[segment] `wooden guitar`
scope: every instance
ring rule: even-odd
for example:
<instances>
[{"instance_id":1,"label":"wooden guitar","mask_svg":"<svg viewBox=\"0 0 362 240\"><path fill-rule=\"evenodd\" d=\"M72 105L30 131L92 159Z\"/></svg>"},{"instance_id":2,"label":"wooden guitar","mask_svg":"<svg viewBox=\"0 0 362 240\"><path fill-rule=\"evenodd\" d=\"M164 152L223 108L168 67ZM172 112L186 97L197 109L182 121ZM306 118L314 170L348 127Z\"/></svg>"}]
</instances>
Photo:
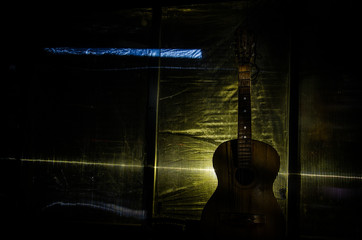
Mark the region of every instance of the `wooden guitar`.
<instances>
[{"instance_id":1,"label":"wooden guitar","mask_svg":"<svg viewBox=\"0 0 362 240\"><path fill-rule=\"evenodd\" d=\"M201 220L201 226L204 233L209 235L214 239L227 239L231 237L241 239L260 240L283 239L284 233L284 217L273 193L273 183L278 173L280 163L278 154L274 148L267 144L256 140L252 140L251 121L251 102L250 98L251 72L251 68L254 61L254 52L255 44L253 35L238 28L236 32L236 53L238 61L238 138L222 143L216 150L213 157L213 166L218 179L218 184L217 188L207 203L203 210Z\"/></svg>"}]
</instances>

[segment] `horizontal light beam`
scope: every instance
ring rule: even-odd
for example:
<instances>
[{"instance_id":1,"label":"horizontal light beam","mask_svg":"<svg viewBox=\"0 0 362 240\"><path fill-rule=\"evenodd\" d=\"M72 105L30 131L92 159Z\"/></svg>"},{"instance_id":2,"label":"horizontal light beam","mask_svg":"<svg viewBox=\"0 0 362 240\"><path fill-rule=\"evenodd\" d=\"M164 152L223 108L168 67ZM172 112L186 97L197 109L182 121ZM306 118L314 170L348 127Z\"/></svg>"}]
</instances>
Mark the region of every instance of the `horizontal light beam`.
<instances>
[{"instance_id":1,"label":"horizontal light beam","mask_svg":"<svg viewBox=\"0 0 362 240\"><path fill-rule=\"evenodd\" d=\"M294 175L304 177L309 177L328 178L343 179L347 179L362 180L362 177L360 176L353 176L341 175L327 174L323 174L305 173L278 173L281 175Z\"/></svg>"},{"instance_id":2,"label":"horizontal light beam","mask_svg":"<svg viewBox=\"0 0 362 240\"><path fill-rule=\"evenodd\" d=\"M173 58L202 59L202 53L201 49L147 49L125 48L81 48L59 47L55 48L43 48L48 53L58 55L88 55L105 56L109 55L122 56L129 56L150 57Z\"/></svg>"},{"instance_id":3,"label":"horizontal light beam","mask_svg":"<svg viewBox=\"0 0 362 240\"><path fill-rule=\"evenodd\" d=\"M142 168L146 167L142 165L128 164L114 163L94 162L79 161L61 160L41 159L20 159L21 161L26 162L50 163L53 164L63 164L84 165L91 165L95 166L112 167L135 168ZM159 167L154 167L152 168L160 169L173 170L194 171L199 171L214 172L214 168L195 168L189 167L191 168L183 167L173 167L157 166Z\"/></svg>"},{"instance_id":4,"label":"horizontal light beam","mask_svg":"<svg viewBox=\"0 0 362 240\"><path fill-rule=\"evenodd\" d=\"M138 168L142 168L144 167L143 165L139 165L114 163L94 162L80 161L62 160L42 159L20 159L20 161L27 162L49 163L56 164L64 164L83 165L101 166L110 167L127 167Z\"/></svg>"},{"instance_id":5,"label":"horizontal light beam","mask_svg":"<svg viewBox=\"0 0 362 240\"><path fill-rule=\"evenodd\" d=\"M142 210L138 210L132 209L114 204L94 201L89 202L64 202L60 201L54 202L44 207L43 210L50 208L59 206L64 207L84 207L102 210L102 211L114 213L122 217L130 217L140 219L142 220L146 218L146 211Z\"/></svg>"},{"instance_id":6,"label":"horizontal light beam","mask_svg":"<svg viewBox=\"0 0 362 240\"><path fill-rule=\"evenodd\" d=\"M68 164L91 165L95 165L109 167L113 167L134 168L143 168L146 166L140 165L128 164L114 163L94 162L78 161L62 160L40 159L24 159L24 158L19 161L28 162L50 163L55 164ZM350 176L342 175L324 174L302 173L287 173L279 172L278 175L297 175L303 177L329 178L343 179L347 179L362 180L362 176ZM160 166L152 167L161 170L174 170L187 171L210 172L214 172L213 168L203 168L181 167L174 167ZM16 160L14 157L7 160Z\"/></svg>"}]
</instances>

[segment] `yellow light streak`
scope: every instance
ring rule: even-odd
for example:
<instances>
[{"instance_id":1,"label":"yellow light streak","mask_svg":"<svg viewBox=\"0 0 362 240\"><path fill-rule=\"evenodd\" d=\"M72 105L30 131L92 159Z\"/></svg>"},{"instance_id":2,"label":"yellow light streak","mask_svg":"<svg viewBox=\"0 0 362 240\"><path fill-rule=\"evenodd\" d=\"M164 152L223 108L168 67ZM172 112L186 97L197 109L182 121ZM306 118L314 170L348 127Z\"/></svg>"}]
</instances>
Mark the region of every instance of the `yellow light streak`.
<instances>
[{"instance_id":1,"label":"yellow light streak","mask_svg":"<svg viewBox=\"0 0 362 240\"><path fill-rule=\"evenodd\" d=\"M20 159L21 161L26 162L34 162L47 163L58 164L62 164L89 165L103 166L114 167L123 167L138 168L142 168L145 166L141 165L126 164L114 163L95 162L78 161L62 160L56 160L48 159L50 160L44 159Z\"/></svg>"},{"instance_id":2,"label":"yellow light streak","mask_svg":"<svg viewBox=\"0 0 362 240\"><path fill-rule=\"evenodd\" d=\"M37 162L42 163L63 164L68 164L89 165L103 166L114 167L135 168L144 168L144 166L142 165L127 164L115 163L92 162L80 161L60 160L44 159L20 159L21 161L26 162ZM196 168L176 167L172 167L160 166L158 167L151 167L154 168L159 169L164 170L162 169L171 170L192 171L201 171L212 172L215 170L212 168Z\"/></svg>"},{"instance_id":3,"label":"yellow light streak","mask_svg":"<svg viewBox=\"0 0 362 240\"><path fill-rule=\"evenodd\" d=\"M212 168L194 168L178 167L172 167L160 166L155 168L159 169L174 170L179 170L184 171L182 170L191 171L197 171L202 172L200 171L210 172L214 172L214 169Z\"/></svg>"},{"instance_id":4,"label":"yellow light streak","mask_svg":"<svg viewBox=\"0 0 362 240\"><path fill-rule=\"evenodd\" d=\"M346 179L362 180L362 177L360 176L351 176L341 175L327 174L323 174L305 173L279 173L279 175L295 175L303 177L311 177L328 178Z\"/></svg>"},{"instance_id":5,"label":"yellow light streak","mask_svg":"<svg viewBox=\"0 0 362 240\"><path fill-rule=\"evenodd\" d=\"M87 165L100 166L113 167L134 168L143 168L146 166L134 164L111 163L97 162L75 161L66 160L36 159L20 159L21 161L26 162L38 162L42 163L63 164L72 164ZM358 180L362 180L362 176L349 176L343 175L325 174L303 173L285 173L279 172L279 175L298 175L302 177L309 177L328 178L345 179ZM170 170L185 171L208 172L214 172L214 168L203 168L181 167L173 167L163 166L153 167L152 168L163 170Z\"/></svg>"}]
</instances>

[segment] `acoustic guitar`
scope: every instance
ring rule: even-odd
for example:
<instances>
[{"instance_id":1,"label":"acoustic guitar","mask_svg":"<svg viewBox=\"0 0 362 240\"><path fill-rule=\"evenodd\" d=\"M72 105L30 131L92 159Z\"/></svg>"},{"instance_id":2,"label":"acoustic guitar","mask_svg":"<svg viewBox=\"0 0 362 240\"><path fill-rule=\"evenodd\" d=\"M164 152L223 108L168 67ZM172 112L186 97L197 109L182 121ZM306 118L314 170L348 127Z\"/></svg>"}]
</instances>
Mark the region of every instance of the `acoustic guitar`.
<instances>
[{"instance_id":1,"label":"acoustic guitar","mask_svg":"<svg viewBox=\"0 0 362 240\"><path fill-rule=\"evenodd\" d=\"M251 96L250 92L251 80L251 72L255 57L255 43L253 34L239 28L236 32L236 53L238 64L238 138L222 143L216 150L213 156L213 165L218 181L217 188L203 209L201 220L201 226L204 234L210 235L212 239L235 239L266 240L283 239L285 230L285 222L284 217L273 193L273 183L278 173L280 164L279 156L276 150L268 144L252 139L251 122Z\"/></svg>"}]
</instances>

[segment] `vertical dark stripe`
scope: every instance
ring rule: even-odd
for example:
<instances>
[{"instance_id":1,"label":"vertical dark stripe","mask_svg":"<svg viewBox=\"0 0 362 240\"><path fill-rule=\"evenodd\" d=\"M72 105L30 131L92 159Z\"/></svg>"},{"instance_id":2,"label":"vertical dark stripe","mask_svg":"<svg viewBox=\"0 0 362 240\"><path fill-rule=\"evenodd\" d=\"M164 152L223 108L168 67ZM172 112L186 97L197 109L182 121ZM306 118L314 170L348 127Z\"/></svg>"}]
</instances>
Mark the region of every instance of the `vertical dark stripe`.
<instances>
[{"instance_id":1,"label":"vertical dark stripe","mask_svg":"<svg viewBox=\"0 0 362 240\"><path fill-rule=\"evenodd\" d=\"M289 114L289 142L288 185L287 224L287 233L288 239L299 239L300 231L300 199L301 181L300 174L301 168L299 148L299 93L300 71L299 67L300 65L300 40L298 18L295 13L299 11L291 5L289 7L288 19L289 17L290 42L289 59L290 63L289 70L290 77L289 82L289 91L290 96L289 99L290 103Z\"/></svg>"}]
</instances>

